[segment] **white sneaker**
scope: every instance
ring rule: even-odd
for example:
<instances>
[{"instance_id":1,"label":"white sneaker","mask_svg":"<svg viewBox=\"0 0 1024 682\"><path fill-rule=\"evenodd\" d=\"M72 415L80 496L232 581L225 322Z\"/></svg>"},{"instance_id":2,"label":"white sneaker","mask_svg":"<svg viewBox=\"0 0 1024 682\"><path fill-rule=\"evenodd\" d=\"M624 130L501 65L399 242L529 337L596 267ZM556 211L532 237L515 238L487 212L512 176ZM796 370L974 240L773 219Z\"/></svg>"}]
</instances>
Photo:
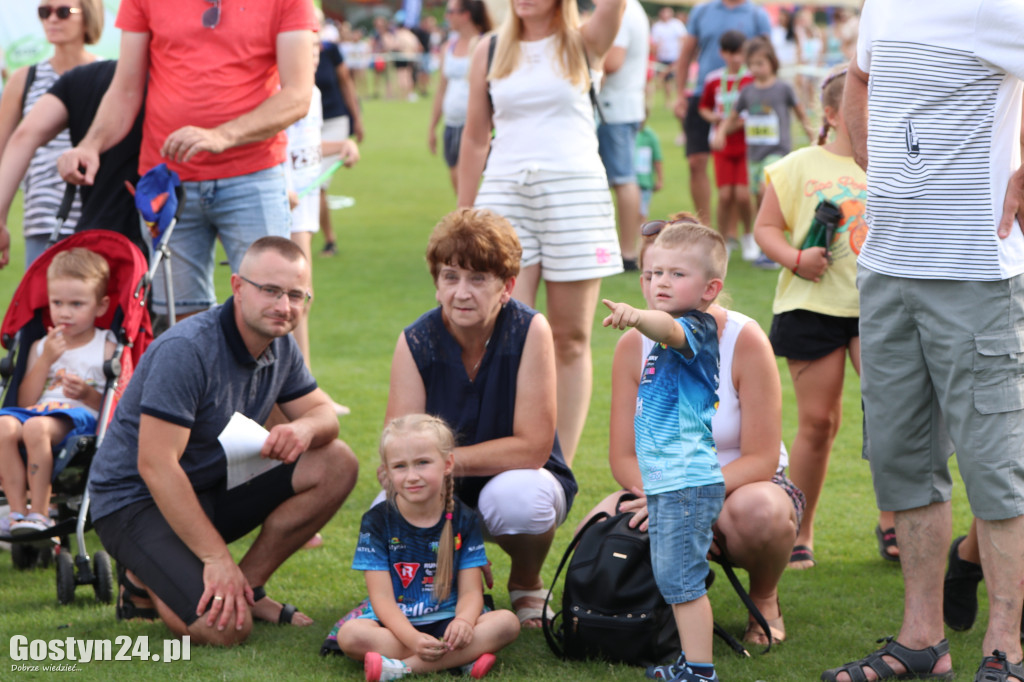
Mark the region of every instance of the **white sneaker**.
<instances>
[{"instance_id":1,"label":"white sneaker","mask_svg":"<svg viewBox=\"0 0 1024 682\"><path fill-rule=\"evenodd\" d=\"M47 530L53 526L53 522L46 517L36 512L32 512L19 520L12 520L10 528L11 535L15 536L37 532L42 532Z\"/></svg>"},{"instance_id":2,"label":"white sneaker","mask_svg":"<svg viewBox=\"0 0 1024 682\"><path fill-rule=\"evenodd\" d=\"M742 235L740 239L742 256L743 260L748 262L752 262L758 259L761 255L761 251L754 238L753 234L749 233Z\"/></svg>"},{"instance_id":3,"label":"white sneaker","mask_svg":"<svg viewBox=\"0 0 1024 682\"><path fill-rule=\"evenodd\" d=\"M9 535L12 525L21 521L24 520L25 516L17 512L11 512L10 514L0 519L0 535Z\"/></svg>"},{"instance_id":4,"label":"white sneaker","mask_svg":"<svg viewBox=\"0 0 1024 682\"><path fill-rule=\"evenodd\" d=\"M726 241L727 258L730 257L733 252L740 246L739 241L734 238L727 238Z\"/></svg>"},{"instance_id":5,"label":"white sneaker","mask_svg":"<svg viewBox=\"0 0 1024 682\"><path fill-rule=\"evenodd\" d=\"M413 672L403 661L387 658L375 652L365 654L364 664L365 679L369 682L385 682L399 679Z\"/></svg>"}]
</instances>

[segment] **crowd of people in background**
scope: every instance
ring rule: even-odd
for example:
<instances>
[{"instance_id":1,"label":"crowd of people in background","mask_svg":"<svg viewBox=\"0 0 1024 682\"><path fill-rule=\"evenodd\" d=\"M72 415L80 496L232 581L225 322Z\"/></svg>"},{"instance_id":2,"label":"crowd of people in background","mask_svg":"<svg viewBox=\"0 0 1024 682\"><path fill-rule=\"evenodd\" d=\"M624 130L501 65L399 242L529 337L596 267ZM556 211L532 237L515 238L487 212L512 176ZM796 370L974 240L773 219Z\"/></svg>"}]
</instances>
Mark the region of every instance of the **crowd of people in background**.
<instances>
[{"instance_id":1,"label":"crowd of people in background","mask_svg":"<svg viewBox=\"0 0 1024 682\"><path fill-rule=\"evenodd\" d=\"M868 107L936 126L934 112L902 104L901 58L861 38L858 14L845 9L769 12L749 0L712 0L685 11L646 8L637 0L597 0L584 16L570 0L516 4L496 27L481 0L447 0L443 14L376 14L359 26L325 17L307 0L287 0L248 13L216 2L195 17L159 0L122 0L120 59L99 65L87 50L103 29L100 0L38 6L53 57L13 72L0 100L0 268L9 259L8 211L23 173L26 266L44 251L64 182L86 186L64 226L67 233L108 222L149 248L107 196L130 202L121 184L164 162L181 178L187 203L172 237L173 288L157 283L152 307L174 326L148 350L95 459L92 485L96 531L120 563L118 616L154 616L198 642L231 645L247 639L254 619L301 625L312 622L295 607L269 598L261 585L330 518L356 484L357 459L337 435L336 416L347 413L312 379L308 328L315 232L323 231L322 257L338 253L328 191L334 171L357 164L366 128L360 98L414 101L432 95L426 145L448 168L457 209L437 223L426 252L439 305L405 328L396 343L381 454L379 505L364 516L354 569L366 571L368 601L337 630L337 642L375 681L451 667L484 676L498 650L546 618L542 566L579 490L572 468L591 402L591 336L603 277L638 272L646 309L608 301L605 325L625 330L614 359L609 467L621 488L593 510L626 509L650 533L657 586L674 609L684 655L647 675L677 682L716 682L705 580L709 550L749 571L750 593L768 627L750 621L743 640L763 644L787 638L778 585L784 570L815 567L814 520L839 422L847 359L859 375L864 330L865 442L880 509L875 535L882 560L903 562L908 597L901 641L823 675L823 679L913 676L948 679L949 649L927 589L936 589L948 536L948 427L960 453L977 526L951 546L947 581L974 591L983 574L994 602L984 680L1024 679L1018 638L1021 517L1011 502L1019 492L984 455L1018 436L1019 389L995 391L1007 368L970 369L970 358L939 373L935 347L904 349L892 327L958 344L944 305L982 329L1022 315L1000 284L1020 277L1021 235L1011 230L1024 190L1016 168L965 194L975 209L963 241L976 259L960 263L954 224L936 226L937 249L902 259L903 234L924 243L917 177L924 147L911 120L895 132L865 113ZM985 82L999 115L1018 115L1018 130L998 129L1007 150L1019 142L1020 88L1007 95L990 75L1022 77L1020 51L996 10L939 0L935 15L951 24L981 20L992 37L964 46L963 73ZM270 427L265 456L285 463L250 487L219 489L217 435L236 410ZM67 431L61 417L22 422L5 412L4 433L32 444L27 478L14 448L0 448L0 475L18 487L3 531L46 530L49 516L27 504L22 487L49 498L32 465L41 458L34 431L53 420L53 439ZM652 107L669 108L681 123L674 144L685 148L693 213L648 222L652 193L664 187L661 143L645 122ZM755 267L779 270L770 333L717 300L733 250ZM409 553L429 552L438 529L436 604L387 572L393 526L417 536ZM510 557L509 610L480 614L485 536ZM36 346L30 408L70 342L104 341L89 325L51 332ZM896 42L910 11L867 0L865 35ZM796 394L799 427L790 450L782 443L780 382L773 356L785 358ZM939 142L929 160L947 189L978 171ZM1019 334L1014 327L971 339L984 357L1019 354ZM228 253L232 298L218 307L212 282L217 240ZM958 122L975 102L935 85L925 98ZM971 624L977 599L947 597L946 622ZM240 563L233 561L226 544L258 526L261 534ZM985 218L1009 181L997 245ZM887 415L886 396L901 395L918 410L899 421ZM969 140L982 158L1020 159L977 135ZM915 37L949 48L938 21L914 26ZM898 449L932 458L928 484ZM924 73L942 69L925 55L910 60ZM869 236L866 206L873 196L879 207ZM105 304L100 290L88 292L96 318ZM236 45L228 27L261 36ZM452 557L453 526L469 551ZM893 345L912 360L893 368ZM684 534L682 509L700 519ZM543 287L546 311L533 310Z\"/></svg>"}]
</instances>

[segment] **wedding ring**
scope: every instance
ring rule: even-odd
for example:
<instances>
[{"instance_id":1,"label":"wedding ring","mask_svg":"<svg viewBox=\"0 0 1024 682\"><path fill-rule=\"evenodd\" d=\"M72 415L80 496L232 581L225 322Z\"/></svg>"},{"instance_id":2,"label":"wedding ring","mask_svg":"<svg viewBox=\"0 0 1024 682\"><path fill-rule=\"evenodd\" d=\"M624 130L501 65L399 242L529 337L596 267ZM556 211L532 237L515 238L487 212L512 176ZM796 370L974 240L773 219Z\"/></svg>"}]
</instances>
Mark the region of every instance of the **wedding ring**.
<instances>
[{"instance_id":1,"label":"wedding ring","mask_svg":"<svg viewBox=\"0 0 1024 682\"><path fill-rule=\"evenodd\" d=\"M223 596L217 595L213 597L214 600L218 600L222 601L224 598Z\"/></svg>"}]
</instances>

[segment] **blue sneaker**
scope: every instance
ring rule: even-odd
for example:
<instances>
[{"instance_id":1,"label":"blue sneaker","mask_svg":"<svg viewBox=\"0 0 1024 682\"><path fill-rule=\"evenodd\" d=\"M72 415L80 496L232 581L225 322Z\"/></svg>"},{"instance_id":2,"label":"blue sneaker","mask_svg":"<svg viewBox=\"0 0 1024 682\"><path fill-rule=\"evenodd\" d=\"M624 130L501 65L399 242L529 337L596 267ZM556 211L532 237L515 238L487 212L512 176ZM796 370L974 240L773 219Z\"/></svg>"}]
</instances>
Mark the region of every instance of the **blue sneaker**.
<instances>
[{"instance_id":1,"label":"blue sneaker","mask_svg":"<svg viewBox=\"0 0 1024 682\"><path fill-rule=\"evenodd\" d=\"M765 270L777 270L781 268L779 264L771 260L768 256L762 254L752 261L752 265L757 268Z\"/></svg>"},{"instance_id":2,"label":"blue sneaker","mask_svg":"<svg viewBox=\"0 0 1024 682\"><path fill-rule=\"evenodd\" d=\"M681 652L674 663L651 666L646 667L645 675L648 679L659 680L670 680L674 679L679 675L681 671L687 669L685 653Z\"/></svg>"},{"instance_id":3,"label":"blue sneaker","mask_svg":"<svg viewBox=\"0 0 1024 682\"><path fill-rule=\"evenodd\" d=\"M689 665L685 665L682 669L678 671L676 676L672 678L669 682L720 682L716 672L713 669L711 677L707 677L697 674Z\"/></svg>"}]
</instances>

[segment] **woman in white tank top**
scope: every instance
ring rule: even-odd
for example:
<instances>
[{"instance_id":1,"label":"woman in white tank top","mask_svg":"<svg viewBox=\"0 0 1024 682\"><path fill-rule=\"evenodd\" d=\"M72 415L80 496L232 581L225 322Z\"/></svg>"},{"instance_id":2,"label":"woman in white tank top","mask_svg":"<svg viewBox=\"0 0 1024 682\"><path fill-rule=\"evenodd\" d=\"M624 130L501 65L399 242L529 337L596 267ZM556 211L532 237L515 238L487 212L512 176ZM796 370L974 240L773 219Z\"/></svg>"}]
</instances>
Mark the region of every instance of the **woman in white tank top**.
<instances>
[{"instance_id":1,"label":"woman in white tank top","mask_svg":"<svg viewBox=\"0 0 1024 682\"><path fill-rule=\"evenodd\" d=\"M434 98L428 136L428 145L432 154L437 154L437 143L436 128L443 114L445 122L443 142L443 153L448 166L453 187L457 194L457 162L462 132L465 123L469 94L469 83L468 79L471 54L481 35L490 32L492 25L484 0L448 0L445 13L450 29L455 33L441 47L440 77L437 91Z\"/></svg>"},{"instance_id":2,"label":"woman in white tank top","mask_svg":"<svg viewBox=\"0 0 1024 682\"><path fill-rule=\"evenodd\" d=\"M523 247L522 268L512 295L532 308L542 279L546 285L547 315L554 335L558 399L557 428L566 460L570 465L585 422L592 388L591 333L600 290L600 278L623 271L608 183L597 152L596 124L589 94L592 83L600 77L587 68L600 66L618 31L625 0L596 0L592 16L581 26L576 2L569 0L511 0L511 9L498 33L491 62L488 56L492 40L481 40L474 51L470 71L469 104L458 164L458 207L489 208L511 221Z\"/></svg>"},{"instance_id":3,"label":"woman in white tank top","mask_svg":"<svg viewBox=\"0 0 1024 682\"><path fill-rule=\"evenodd\" d=\"M803 495L781 474L787 460L781 437L781 383L769 339L753 319L714 304L708 310L718 323L720 360L719 407L711 425L726 486L726 500L714 528L717 547L726 546L730 561L749 572L749 594L769 624L774 642L785 640L786 632L779 603L778 583L787 566L802 515ZM635 522L645 528L647 512L636 455L633 423L638 386L645 359L654 343L634 329L625 332L617 344L613 364L609 449L609 462L613 477L624 489L605 498L586 517L602 510L612 514L624 491L636 494L639 500L623 502L621 510L638 512ZM757 624L749 620L743 640L760 645L768 640ZM646 300L650 269L641 273L641 286ZM641 266L645 249L653 239L646 239L641 252ZM743 405L751 406L744 414Z\"/></svg>"}]
</instances>

